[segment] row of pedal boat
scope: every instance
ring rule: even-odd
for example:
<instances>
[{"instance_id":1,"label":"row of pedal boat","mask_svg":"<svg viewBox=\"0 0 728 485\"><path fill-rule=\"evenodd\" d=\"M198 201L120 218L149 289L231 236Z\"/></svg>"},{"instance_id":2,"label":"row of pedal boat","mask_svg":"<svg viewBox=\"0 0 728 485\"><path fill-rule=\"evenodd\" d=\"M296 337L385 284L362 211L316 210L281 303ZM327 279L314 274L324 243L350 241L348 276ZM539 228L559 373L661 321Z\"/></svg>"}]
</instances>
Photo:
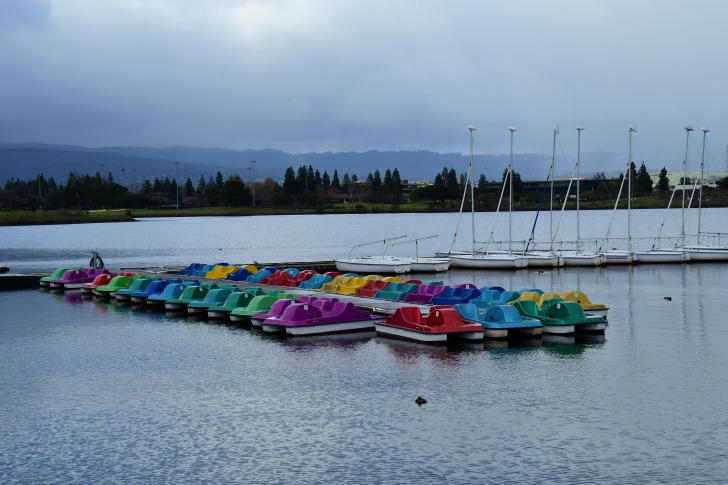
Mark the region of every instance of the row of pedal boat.
<instances>
[{"instance_id":1,"label":"row of pedal boat","mask_svg":"<svg viewBox=\"0 0 728 485\"><path fill-rule=\"evenodd\" d=\"M511 292L501 287L477 287L471 284L445 285L438 281L403 280L397 277L330 273L320 274L312 270L257 268L252 265L244 265L249 274L245 280L227 279L240 269L222 262L205 269L205 280L217 275L217 281L200 281L192 264L178 277L128 273L115 274L97 269L93 281L78 284L81 274L91 275L90 268L61 268L41 281L41 286L71 290L80 289L85 295L170 312L184 312L191 316L228 320L261 329L265 333L295 335L321 335L375 330L378 335L432 344L481 341L485 338L505 338L532 337L542 335L604 334L607 324L607 306L590 302L584 292L574 291L550 294L531 287ZM380 305L377 301L397 302L394 306Z\"/></svg>"}]
</instances>

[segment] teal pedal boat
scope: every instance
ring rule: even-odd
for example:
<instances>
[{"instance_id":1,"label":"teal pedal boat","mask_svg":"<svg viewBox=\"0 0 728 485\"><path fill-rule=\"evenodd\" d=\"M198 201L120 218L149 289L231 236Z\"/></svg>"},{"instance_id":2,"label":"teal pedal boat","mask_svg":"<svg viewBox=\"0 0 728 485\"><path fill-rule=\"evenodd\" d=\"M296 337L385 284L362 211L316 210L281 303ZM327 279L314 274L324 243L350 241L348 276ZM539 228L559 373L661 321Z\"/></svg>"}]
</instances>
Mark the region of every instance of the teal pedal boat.
<instances>
[{"instance_id":1,"label":"teal pedal boat","mask_svg":"<svg viewBox=\"0 0 728 485\"><path fill-rule=\"evenodd\" d=\"M123 288L116 291L113 295L116 301L123 302L130 301L133 293L140 291L144 291L152 282L157 281L162 279L158 276L151 276L146 278L141 278L133 281L131 285L127 288Z\"/></svg>"},{"instance_id":2,"label":"teal pedal boat","mask_svg":"<svg viewBox=\"0 0 728 485\"><path fill-rule=\"evenodd\" d=\"M505 338L521 336L534 336L541 335L543 331L543 325L539 319L530 317L523 316L516 308L511 305L496 303L487 308L480 307L473 303L461 303L453 306L461 316L463 320L481 324L483 326L486 338Z\"/></svg>"},{"instance_id":3,"label":"teal pedal boat","mask_svg":"<svg viewBox=\"0 0 728 485\"><path fill-rule=\"evenodd\" d=\"M229 288L217 288L209 291L202 301L191 301L187 306L187 312L189 315L202 316L207 316L210 307L224 304L228 297L233 291Z\"/></svg>"},{"instance_id":4,"label":"teal pedal boat","mask_svg":"<svg viewBox=\"0 0 728 485\"><path fill-rule=\"evenodd\" d=\"M165 310L170 311L180 311L185 310L190 303L196 301L202 301L210 290L218 288L217 283L204 283L197 286L189 286L184 289L179 297L169 299L164 302Z\"/></svg>"},{"instance_id":5,"label":"teal pedal boat","mask_svg":"<svg viewBox=\"0 0 728 485\"><path fill-rule=\"evenodd\" d=\"M256 296L252 292L242 291L230 293L224 303L209 307L207 311L208 318L213 319L227 319L232 311L237 308L242 308L247 306Z\"/></svg>"},{"instance_id":6,"label":"teal pedal boat","mask_svg":"<svg viewBox=\"0 0 728 485\"><path fill-rule=\"evenodd\" d=\"M568 335L576 333L604 333L607 321L603 316L591 315L586 315L579 303L564 300L560 298L542 300L540 309L534 300L514 301L513 306L524 316L539 319L543 325L543 333L554 335Z\"/></svg>"}]
</instances>

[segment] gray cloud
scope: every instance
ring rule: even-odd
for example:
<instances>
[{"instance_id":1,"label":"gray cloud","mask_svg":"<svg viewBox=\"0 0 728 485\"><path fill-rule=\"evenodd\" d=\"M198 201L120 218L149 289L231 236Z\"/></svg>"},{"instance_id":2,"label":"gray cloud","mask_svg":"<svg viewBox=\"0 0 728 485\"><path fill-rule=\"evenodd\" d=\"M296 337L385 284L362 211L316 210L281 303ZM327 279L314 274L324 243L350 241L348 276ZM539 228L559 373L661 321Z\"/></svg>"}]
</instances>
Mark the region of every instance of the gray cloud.
<instances>
[{"instance_id":1,"label":"gray cloud","mask_svg":"<svg viewBox=\"0 0 728 485\"><path fill-rule=\"evenodd\" d=\"M576 157L576 123L584 124L582 153L626 153L628 123L638 125L636 160L646 159L651 169L678 169L684 154L684 125L709 126L712 163L722 170L727 124L724 114L726 66L721 56L727 35L723 27L728 5L720 0L699 0L688 4L654 0L477 2L280 0L272 1L76 0L0 2L0 63L0 142L31 141L88 145L184 145L238 148L277 148L291 152L390 149L468 152L467 124L477 124L476 149L484 155L508 152L508 124L519 126L515 141L520 152L550 153L552 124L561 124L561 141L566 158ZM584 157L585 170L622 168L600 166L597 154ZM690 159L698 160L700 139L695 134Z\"/></svg>"}]
</instances>

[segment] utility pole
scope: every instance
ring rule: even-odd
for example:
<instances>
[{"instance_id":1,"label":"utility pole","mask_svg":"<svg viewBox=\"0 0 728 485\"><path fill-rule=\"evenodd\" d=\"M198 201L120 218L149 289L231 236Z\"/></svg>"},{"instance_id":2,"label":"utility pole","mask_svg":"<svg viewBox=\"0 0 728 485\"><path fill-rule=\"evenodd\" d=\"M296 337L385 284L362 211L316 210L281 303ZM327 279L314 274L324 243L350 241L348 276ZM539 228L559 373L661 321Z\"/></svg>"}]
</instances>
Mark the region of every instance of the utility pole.
<instances>
[{"instance_id":1,"label":"utility pole","mask_svg":"<svg viewBox=\"0 0 728 485\"><path fill-rule=\"evenodd\" d=\"M176 167L175 168L175 182L176 202L176 209L179 210L179 194L177 178L178 172L178 166L180 162L176 161L172 163L174 163Z\"/></svg>"},{"instance_id":2,"label":"utility pole","mask_svg":"<svg viewBox=\"0 0 728 485\"><path fill-rule=\"evenodd\" d=\"M255 167L256 161L249 161L252 165L252 207L255 208Z\"/></svg>"}]
</instances>

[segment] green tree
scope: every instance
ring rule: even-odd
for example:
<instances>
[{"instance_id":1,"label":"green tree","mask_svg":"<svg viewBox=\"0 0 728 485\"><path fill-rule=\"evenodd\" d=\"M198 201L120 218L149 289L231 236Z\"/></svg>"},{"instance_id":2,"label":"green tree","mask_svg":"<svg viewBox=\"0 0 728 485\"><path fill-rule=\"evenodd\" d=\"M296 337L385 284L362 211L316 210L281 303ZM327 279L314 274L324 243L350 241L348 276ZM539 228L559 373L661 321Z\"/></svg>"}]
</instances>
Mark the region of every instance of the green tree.
<instances>
[{"instance_id":1,"label":"green tree","mask_svg":"<svg viewBox=\"0 0 728 485\"><path fill-rule=\"evenodd\" d=\"M522 191L523 185L522 180L520 174L516 171L512 171L513 181L513 185L514 201L517 197L516 196L520 195ZM503 171L502 182L505 182L508 172L507 168ZM509 191L506 189L506 193Z\"/></svg>"},{"instance_id":2,"label":"green tree","mask_svg":"<svg viewBox=\"0 0 728 485\"><path fill-rule=\"evenodd\" d=\"M249 188L247 188L241 178L238 174L233 174L224 182L221 197L222 202L227 205L233 207L240 207L249 205L252 200L252 196Z\"/></svg>"},{"instance_id":3,"label":"green tree","mask_svg":"<svg viewBox=\"0 0 728 485\"><path fill-rule=\"evenodd\" d=\"M647 170L645 163L643 162L641 165L636 178L636 191L635 191L637 195L647 195L651 194L653 188L653 184L652 179Z\"/></svg>"},{"instance_id":4,"label":"green tree","mask_svg":"<svg viewBox=\"0 0 728 485\"><path fill-rule=\"evenodd\" d=\"M325 172L321 178L321 184L323 188L325 193L328 193L328 190L330 186L331 185L329 176L327 171L323 171Z\"/></svg>"},{"instance_id":5,"label":"green tree","mask_svg":"<svg viewBox=\"0 0 728 485\"><path fill-rule=\"evenodd\" d=\"M395 200L395 201L399 201L402 193L402 184L400 174L397 168L393 169L391 180L392 189L391 187L392 194Z\"/></svg>"},{"instance_id":6,"label":"green tree","mask_svg":"<svg viewBox=\"0 0 728 485\"><path fill-rule=\"evenodd\" d=\"M348 172L346 172L343 177L340 189L344 192L348 192L349 190L350 182L351 184L350 178Z\"/></svg>"},{"instance_id":7,"label":"green tree","mask_svg":"<svg viewBox=\"0 0 728 485\"><path fill-rule=\"evenodd\" d=\"M297 184L296 175L292 166L289 166L286 170L284 174L283 186L282 187L282 192L289 195L295 195L297 192Z\"/></svg>"},{"instance_id":8,"label":"green tree","mask_svg":"<svg viewBox=\"0 0 728 485\"><path fill-rule=\"evenodd\" d=\"M656 188L660 193L664 194L670 191L669 179L667 175L667 171L664 166L660 171Z\"/></svg>"}]
</instances>

